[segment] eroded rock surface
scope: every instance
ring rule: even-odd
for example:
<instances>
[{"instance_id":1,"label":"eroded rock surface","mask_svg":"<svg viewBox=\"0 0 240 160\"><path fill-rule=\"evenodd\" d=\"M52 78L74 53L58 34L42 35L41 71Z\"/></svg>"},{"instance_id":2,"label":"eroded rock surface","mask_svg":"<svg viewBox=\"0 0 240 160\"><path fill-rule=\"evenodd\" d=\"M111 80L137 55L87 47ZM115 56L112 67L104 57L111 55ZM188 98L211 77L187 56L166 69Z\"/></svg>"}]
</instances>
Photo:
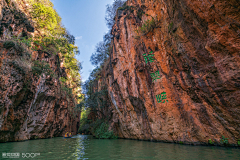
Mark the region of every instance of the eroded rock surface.
<instances>
[{"instance_id":1,"label":"eroded rock surface","mask_svg":"<svg viewBox=\"0 0 240 160\"><path fill-rule=\"evenodd\" d=\"M0 63L0 142L13 141L18 141L30 139L55 137L64 135L68 131L72 131L72 134L76 134L79 124L79 113L74 116L70 114L69 109L75 106L74 101L62 93L59 78L66 76L65 68L60 67L59 56L45 52L40 50L36 51L29 50L26 46L22 46L13 41L8 41L14 36L22 36L24 37L35 34L34 26L31 21L23 10L10 8L5 0L0 0ZM32 73L32 67L35 60L42 61L49 65L56 75L55 79L44 73L38 76ZM22 3L17 7L18 3L14 3L15 8L19 7L23 8L27 6Z\"/></svg>"},{"instance_id":2,"label":"eroded rock surface","mask_svg":"<svg viewBox=\"0 0 240 160\"><path fill-rule=\"evenodd\" d=\"M119 137L124 138L165 141L170 142L182 142L192 144L206 144L210 138L218 144L222 135L229 138L229 143L233 144L237 144L237 139L240 139L240 44L240 6L239 1L235 0L210 1L206 0L128 0L127 5L132 7L125 8L118 10L116 17L116 22L112 29L113 39L113 50L110 57L110 62L106 64L101 76L107 79L100 79L99 82L104 80L108 87L108 96L111 102L110 110L113 109L111 121L110 119L111 127ZM148 20L152 20L153 17L155 24L154 29L142 33L140 27ZM144 58L144 54L148 55L153 54L155 59L151 62L147 59L147 64ZM155 73L159 70L160 78L153 81L151 73ZM157 100L156 95L161 95L159 102Z\"/></svg>"}]
</instances>

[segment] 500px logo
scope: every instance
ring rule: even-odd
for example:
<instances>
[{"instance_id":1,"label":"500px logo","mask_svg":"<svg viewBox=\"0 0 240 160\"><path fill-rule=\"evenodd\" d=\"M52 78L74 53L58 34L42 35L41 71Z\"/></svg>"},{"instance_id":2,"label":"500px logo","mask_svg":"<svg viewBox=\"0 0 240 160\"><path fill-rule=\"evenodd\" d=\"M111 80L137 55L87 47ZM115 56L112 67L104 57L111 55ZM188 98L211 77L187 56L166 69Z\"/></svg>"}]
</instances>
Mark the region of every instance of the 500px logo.
<instances>
[{"instance_id":1,"label":"500px logo","mask_svg":"<svg viewBox=\"0 0 240 160\"><path fill-rule=\"evenodd\" d=\"M22 158L33 158L41 154L39 153L22 153Z\"/></svg>"}]
</instances>

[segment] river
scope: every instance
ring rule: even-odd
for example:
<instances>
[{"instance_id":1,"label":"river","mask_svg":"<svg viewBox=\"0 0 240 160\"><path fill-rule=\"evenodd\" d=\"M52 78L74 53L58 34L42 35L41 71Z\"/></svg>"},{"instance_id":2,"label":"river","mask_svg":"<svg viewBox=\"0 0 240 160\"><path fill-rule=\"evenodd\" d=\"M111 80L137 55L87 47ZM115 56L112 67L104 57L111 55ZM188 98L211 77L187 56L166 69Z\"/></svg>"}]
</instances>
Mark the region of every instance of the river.
<instances>
[{"instance_id":1,"label":"river","mask_svg":"<svg viewBox=\"0 0 240 160\"><path fill-rule=\"evenodd\" d=\"M156 142L142 141L132 140L116 139L112 140L94 139L90 136L82 135L78 135L71 138L65 139L60 137L49 139L42 139L32 140L21 142L16 142L0 143L0 147L1 159L10 159L11 155L14 156L20 156L18 157L11 157L17 159L42 159L46 160L50 159L55 160L68 159L99 160L158 160L214 160L218 159L231 160L231 159L238 160L240 159L240 149L236 148L230 148L211 146L194 146L177 144Z\"/></svg>"}]
</instances>

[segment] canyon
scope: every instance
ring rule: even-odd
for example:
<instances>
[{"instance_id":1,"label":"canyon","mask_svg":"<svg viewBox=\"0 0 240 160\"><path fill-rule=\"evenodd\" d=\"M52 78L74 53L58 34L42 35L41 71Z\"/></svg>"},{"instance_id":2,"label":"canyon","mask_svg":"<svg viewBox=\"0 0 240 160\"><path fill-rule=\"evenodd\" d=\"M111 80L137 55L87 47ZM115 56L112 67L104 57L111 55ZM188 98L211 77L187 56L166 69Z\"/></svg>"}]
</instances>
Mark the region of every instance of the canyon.
<instances>
[{"instance_id":1,"label":"canyon","mask_svg":"<svg viewBox=\"0 0 240 160\"><path fill-rule=\"evenodd\" d=\"M111 32L112 37L109 57L101 67L93 87L94 92L107 91L104 98L99 97L99 102L108 101L98 111L89 114L88 119L95 121L104 117L112 130L119 138L181 143L187 144L202 145L208 144L210 140L219 145L225 136L229 143L236 146L240 138L240 20L240 2L236 0L154 0L128 0L123 6L118 8ZM0 0L0 133L0 142L21 141L30 139L47 138L62 136L68 131L77 134L80 123L81 111L76 110L77 103L73 97L66 94L68 89L62 85L70 75L63 63L63 53L55 53L55 49L52 45L48 46L52 52L44 50L37 42L30 42L36 49L29 48L25 42L19 42L18 38L43 37L47 30L45 25L41 31L32 17L30 11L33 7L24 0L15 1L7 0Z\"/></svg>"}]
</instances>

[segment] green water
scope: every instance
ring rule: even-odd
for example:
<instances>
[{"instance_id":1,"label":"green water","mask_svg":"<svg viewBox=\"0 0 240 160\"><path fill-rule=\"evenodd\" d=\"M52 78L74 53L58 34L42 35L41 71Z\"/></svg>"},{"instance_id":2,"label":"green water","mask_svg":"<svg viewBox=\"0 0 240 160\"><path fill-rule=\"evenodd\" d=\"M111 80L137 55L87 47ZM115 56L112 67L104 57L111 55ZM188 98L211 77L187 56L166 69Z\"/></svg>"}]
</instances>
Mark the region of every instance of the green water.
<instances>
[{"instance_id":1,"label":"green water","mask_svg":"<svg viewBox=\"0 0 240 160\"><path fill-rule=\"evenodd\" d=\"M59 138L32 140L22 142L18 142L0 143L0 159L3 159L2 153L20 153L20 158L15 159L28 159L26 158L22 158L22 153L24 153L28 156L30 156L25 153L40 153L40 155L37 155L33 158L27 158L30 159L42 159L46 160L51 159L57 160L64 159L105 160L163 160L194 160L192 159L201 160L206 160L204 159L213 160L220 159L229 160L233 159L238 160L240 159L240 149L234 148L230 148L210 146L193 146L176 144L164 143L159 143L146 141L128 140L119 139L113 140L108 140L94 139L89 136L79 135L69 139ZM11 159L10 157L5 159Z\"/></svg>"}]
</instances>

